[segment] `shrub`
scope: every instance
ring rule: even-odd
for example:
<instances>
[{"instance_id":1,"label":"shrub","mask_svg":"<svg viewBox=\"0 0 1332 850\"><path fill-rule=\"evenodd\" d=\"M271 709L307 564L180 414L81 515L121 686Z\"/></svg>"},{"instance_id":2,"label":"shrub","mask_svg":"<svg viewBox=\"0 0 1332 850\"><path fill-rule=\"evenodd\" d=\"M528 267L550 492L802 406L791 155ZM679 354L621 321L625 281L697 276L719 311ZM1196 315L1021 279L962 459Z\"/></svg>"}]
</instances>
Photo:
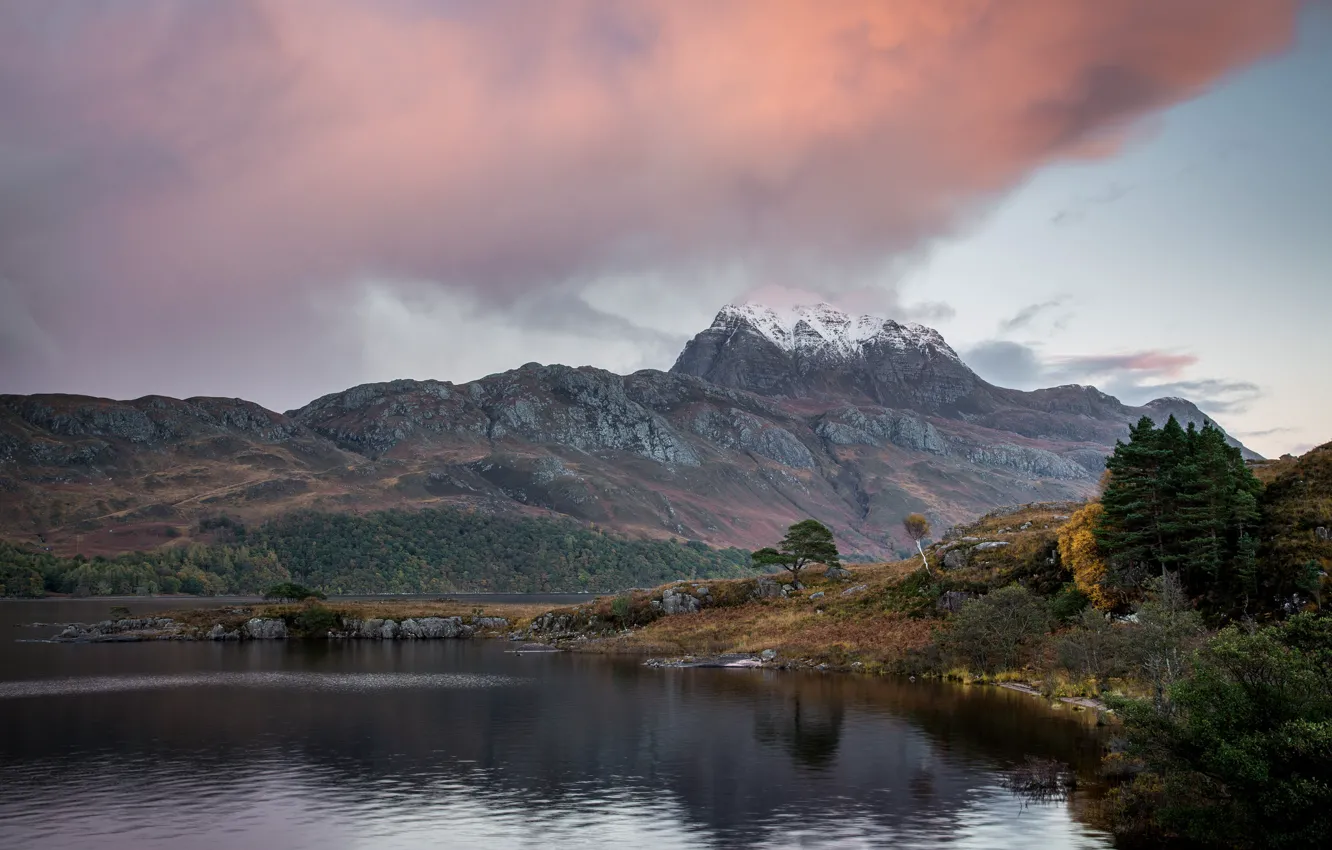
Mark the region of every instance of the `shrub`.
<instances>
[{"instance_id":1,"label":"shrub","mask_svg":"<svg viewBox=\"0 0 1332 850\"><path fill-rule=\"evenodd\" d=\"M1049 600L1049 609L1052 617L1061 622L1068 622L1080 616L1090 603L1089 597L1075 585L1065 585L1056 595Z\"/></svg>"},{"instance_id":2,"label":"shrub","mask_svg":"<svg viewBox=\"0 0 1332 850\"><path fill-rule=\"evenodd\" d=\"M626 626L629 621L632 609L632 605L631 598L627 595L622 595L615 598L611 604L611 612L612 616L621 627Z\"/></svg>"},{"instance_id":3,"label":"shrub","mask_svg":"<svg viewBox=\"0 0 1332 850\"><path fill-rule=\"evenodd\" d=\"M1020 667L1039 644L1048 630L1049 618L1044 602L1019 585L1010 585L994 591L979 599L966 602L959 613L953 616L940 636L941 648L957 661L986 674Z\"/></svg>"},{"instance_id":4,"label":"shrub","mask_svg":"<svg viewBox=\"0 0 1332 850\"><path fill-rule=\"evenodd\" d=\"M338 629L341 624L340 617L330 609L310 598L298 613L290 618L288 624L298 636L320 637L325 635L331 630Z\"/></svg>"},{"instance_id":5,"label":"shrub","mask_svg":"<svg viewBox=\"0 0 1332 850\"><path fill-rule=\"evenodd\" d=\"M269 587L264 594L264 599L282 601L296 601L308 599L325 599L326 595L320 591L311 589L299 584L290 582L284 582Z\"/></svg>"},{"instance_id":6,"label":"shrub","mask_svg":"<svg viewBox=\"0 0 1332 850\"><path fill-rule=\"evenodd\" d=\"M1332 829L1332 656L1332 619L1302 613L1281 625L1253 631L1233 626L1219 633L1193 657L1192 671L1170 687L1167 702L1120 700L1116 706L1124 717L1128 755L1147 770L1111 795L1109 812L1117 831L1175 835L1209 846L1250 847L1319 847Z\"/></svg>"},{"instance_id":7,"label":"shrub","mask_svg":"<svg viewBox=\"0 0 1332 850\"><path fill-rule=\"evenodd\" d=\"M1128 665L1125 656L1125 627L1115 625L1108 621L1103 613L1087 607L1078 616L1075 627L1061 635L1057 643L1057 653L1060 666L1069 671L1079 675L1104 680L1124 673Z\"/></svg>"}]
</instances>

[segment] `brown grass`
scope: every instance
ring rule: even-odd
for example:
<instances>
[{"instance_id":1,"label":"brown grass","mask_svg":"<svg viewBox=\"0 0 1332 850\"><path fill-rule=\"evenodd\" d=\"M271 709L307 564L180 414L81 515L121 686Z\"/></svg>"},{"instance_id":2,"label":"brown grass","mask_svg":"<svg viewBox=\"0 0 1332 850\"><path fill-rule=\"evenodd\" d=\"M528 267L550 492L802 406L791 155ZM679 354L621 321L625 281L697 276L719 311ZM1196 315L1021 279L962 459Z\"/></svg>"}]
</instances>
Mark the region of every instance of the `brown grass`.
<instances>
[{"instance_id":1,"label":"brown grass","mask_svg":"<svg viewBox=\"0 0 1332 850\"><path fill-rule=\"evenodd\" d=\"M475 616L502 617L508 619L511 625L523 626L533 617L549 609L549 605L502 603L479 604L444 600L335 601L319 603L344 618L369 619L375 618L401 620L411 618L459 616L466 620ZM191 626L208 627L215 623L221 623L229 629L251 618L279 618L299 612L306 603L282 604L254 604L223 606L216 608L193 608L160 614Z\"/></svg>"}]
</instances>

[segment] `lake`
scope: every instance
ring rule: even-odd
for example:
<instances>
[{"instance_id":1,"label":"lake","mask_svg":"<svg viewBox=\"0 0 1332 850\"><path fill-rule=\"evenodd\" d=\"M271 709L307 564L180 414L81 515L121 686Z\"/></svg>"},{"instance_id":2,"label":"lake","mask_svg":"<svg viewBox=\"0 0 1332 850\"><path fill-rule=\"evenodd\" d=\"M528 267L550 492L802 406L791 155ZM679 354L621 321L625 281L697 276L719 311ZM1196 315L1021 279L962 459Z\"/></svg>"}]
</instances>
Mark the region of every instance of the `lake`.
<instances>
[{"instance_id":1,"label":"lake","mask_svg":"<svg viewBox=\"0 0 1332 850\"><path fill-rule=\"evenodd\" d=\"M51 636L58 630L19 623L103 620L114 603L138 614L218 601L103 600L0 602L0 848L97 848L101 850L308 848L721 848L842 847L1089 848L1113 846L1105 836L1078 823L1070 814L1079 801L1024 804L999 786L1001 772L1033 754L1093 771L1102 744L1086 715L1003 690L830 674L724 669L651 669L636 660L566 653L515 654L507 641L58 644L17 641Z\"/></svg>"}]
</instances>

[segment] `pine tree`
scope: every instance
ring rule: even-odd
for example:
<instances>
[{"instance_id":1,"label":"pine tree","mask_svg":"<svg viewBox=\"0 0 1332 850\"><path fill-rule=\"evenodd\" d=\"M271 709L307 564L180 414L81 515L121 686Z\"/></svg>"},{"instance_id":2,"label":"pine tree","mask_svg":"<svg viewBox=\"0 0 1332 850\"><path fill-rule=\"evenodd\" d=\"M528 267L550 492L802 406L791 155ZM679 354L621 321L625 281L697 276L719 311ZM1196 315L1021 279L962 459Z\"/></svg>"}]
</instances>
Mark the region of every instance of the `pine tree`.
<instances>
[{"instance_id":1,"label":"pine tree","mask_svg":"<svg viewBox=\"0 0 1332 850\"><path fill-rule=\"evenodd\" d=\"M1158 431L1150 418L1144 417L1130 429L1129 443L1117 441L1114 453L1107 460L1108 478L1102 500L1103 512L1095 534L1099 548L1108 555L1110 582L1125 587L1137 587L1152 574L1166 572L1168 559L1166 541L1175 505L1169 472L1172 465L1172 451L1183 447L1188 440L1172 416L1166 426L1174 425L1168 442L1164 437L1164 430Z\"/></svg>"},{"instance_id":2,"label":"pine tree","mask_svg":"<svg viewBox=\"0 0 1332 850\"><path fill-rule=\"evenodd\" d=\"M1159 431L1146 417L1131 429L1129 443L1119 443L1107 464L1109 473L1103 498L1104 509L1096 528L1096 542L1111 564L1105 583L1118 588L1138 588L1151 573L1174 574L1189 597L1206 600L1215 611L1232 608L1257 594L1260 581L1251 537L1259 518L1257 497L1262 487L1244 463L1240 450L1228 444L1222 431L1209 423L1199 430L1191 424L1184 430L1172 416Z\"/></svg>"}]
</instances>

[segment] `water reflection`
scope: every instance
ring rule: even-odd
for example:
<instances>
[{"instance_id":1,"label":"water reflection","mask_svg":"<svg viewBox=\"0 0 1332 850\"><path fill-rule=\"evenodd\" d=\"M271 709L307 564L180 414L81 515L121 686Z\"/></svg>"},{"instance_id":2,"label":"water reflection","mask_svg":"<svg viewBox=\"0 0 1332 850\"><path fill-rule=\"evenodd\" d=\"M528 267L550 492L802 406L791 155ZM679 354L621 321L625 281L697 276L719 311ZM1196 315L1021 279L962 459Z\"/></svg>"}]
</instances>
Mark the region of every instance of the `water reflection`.
<instances>
[{"instance_id":1,"label":"water reflection","mask_svg":"<svg viewBox=\"0 0 1332 850\"><path fill-rule=\"evenodd\" d=\"M839 745L844 709L842 700L835 688L822 687L814 699L802 695L799 690L791 696L782 695L755 709L755 737L762 743L778 745L790 755L796 764L815 769L825 768L833 762ZM817 699L825 695L827 700Z\"/></svg>"},{"instance_id":2,"label":"water reflection","mask_svg":"<svg viewBox=\"0 0 1332 850\"><path fill-rule=\"evenodd\" d=\"M1022 808L999 786L1000 770L1033 755L1088 767L1099 746L1078 715L1048 712L1021 695L895 681L735 670L647 670L630 661L573 655L512 655L501 641L468 643L12 645L0 662L0 743L7 793L0 798L0 845L7 847L236 847L425 846L483 841L493 847L642 845L655 847L906 846L1107 846L1070 820L1066 804Z\"/></svg>"}]
</instances>

